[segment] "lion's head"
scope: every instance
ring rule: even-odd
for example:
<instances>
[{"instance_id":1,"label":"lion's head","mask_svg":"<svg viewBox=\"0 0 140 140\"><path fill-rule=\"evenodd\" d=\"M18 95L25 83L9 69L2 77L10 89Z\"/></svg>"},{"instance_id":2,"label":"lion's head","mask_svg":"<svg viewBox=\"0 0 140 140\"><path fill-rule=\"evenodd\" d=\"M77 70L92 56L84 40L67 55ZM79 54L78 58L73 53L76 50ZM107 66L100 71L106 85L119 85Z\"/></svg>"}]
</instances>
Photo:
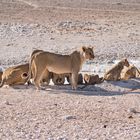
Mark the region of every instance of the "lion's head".
<instances>
[{"instance_id":1,"label":"lion's head","mask_svg":"<svg viewBox=\"0 0 140 140\"><path fill-rule=\"evenodd\" d=\"M120 63L124 66L129 67L130 65L127 59L126 58L120 61Z\"/></svg>"},{"instance_id":2,"label":"lion's head","mask_svg":"<svg viewBox=\"0 0 140 140\"><path fill-rule=\"evenodd\" d=\"M94 57L94 53L93 48L95 48L90 46L88 47L83 46L82 49L82 50L84 54L85 59L91 60L94 59L95 55Z\"/></svg>"}]
</instances>

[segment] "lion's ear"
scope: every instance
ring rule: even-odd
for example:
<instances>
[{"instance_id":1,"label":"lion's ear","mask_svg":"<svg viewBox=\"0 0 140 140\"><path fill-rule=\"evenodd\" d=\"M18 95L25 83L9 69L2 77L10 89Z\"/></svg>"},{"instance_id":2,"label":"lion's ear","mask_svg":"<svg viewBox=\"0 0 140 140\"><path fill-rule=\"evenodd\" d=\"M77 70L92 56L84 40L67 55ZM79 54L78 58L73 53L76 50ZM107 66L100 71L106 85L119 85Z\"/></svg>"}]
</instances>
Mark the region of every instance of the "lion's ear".
<instances>
[{"instance_id":1,"label":"lion's ear","mask_svg":"<svg viewBox=\"0 0 140 140\"><path fill-rule=\"evenodd\" d=\"M20 76L24 79L28 77L28 74L25 72Z\"/></svg>"},{"instance_id":2,"label":"lion's ear","mask_svg":"<svg viewBox=\"0 0 140 140\"><path fill-rule=\"evenodd\" d=\"M84 45L82 48L83 53L84 52L86 51L86 47Z\"/></svg>"}]
</instances>

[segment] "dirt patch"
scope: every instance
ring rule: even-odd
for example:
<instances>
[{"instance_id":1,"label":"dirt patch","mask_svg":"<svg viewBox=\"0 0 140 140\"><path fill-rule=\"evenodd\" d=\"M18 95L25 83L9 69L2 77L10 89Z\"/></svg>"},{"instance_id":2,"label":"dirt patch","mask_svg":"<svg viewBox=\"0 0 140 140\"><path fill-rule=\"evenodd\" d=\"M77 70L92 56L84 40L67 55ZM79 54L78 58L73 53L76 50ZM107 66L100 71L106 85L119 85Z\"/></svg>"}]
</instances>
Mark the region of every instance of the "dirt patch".
<instances>
[{"instance_id":1,"label":"dirt patch","mask_svg":"<svg viewBox=\"0 0 140 140\"><path fill-rule=\"evenodd\" d=\"M98 0L98 2L94 0L80 1L82 0L74 0L70 1L64 0L59 1L43 0L6 0L4 1L0 0L0 64L3 68L27 62L29 61L29 56L34 49L41 49L57 53L68 54L84 45L91 45L95 46L95 58L92 62L88 62L83 66L82 71L84 73L96 73L102 76L108 66L108 68L124 57L128 58L129 62L139 67L140 57L139 49L140 43L140 4L139 0ZM72 91L70 85L59 86L49 85L46 90L37 92L34 86L27 87L26 85L6 88L7 87L0 88L0 139L37 139L60 140L71 140L75 139L79 140L88 139L86 140L97 139L119 139L136 140L140 139L140 94L139 87L140 83L139 79L132 79L128 81L108 82L104 82L101 84L88 86L82 89L83 85L79 85L78 91Z\"/></svg>"}]
</instances>

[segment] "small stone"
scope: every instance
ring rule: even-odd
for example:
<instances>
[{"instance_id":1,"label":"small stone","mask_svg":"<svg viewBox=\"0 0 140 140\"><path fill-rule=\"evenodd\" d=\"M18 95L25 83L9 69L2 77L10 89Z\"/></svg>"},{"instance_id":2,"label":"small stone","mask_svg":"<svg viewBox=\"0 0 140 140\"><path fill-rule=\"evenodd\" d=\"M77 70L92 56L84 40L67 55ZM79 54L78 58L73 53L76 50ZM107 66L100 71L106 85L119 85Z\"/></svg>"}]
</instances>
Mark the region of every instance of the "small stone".
<instances>
[{"instance_id":1,"label":"small stone","mask_svg":"<svg viewBox=\"0 0 140 140\"><path fill-rule=\"evenodd\" d=\"M99 100L98 102L101 103L103 102Z\"/></svg>"},{"instance_id":2,"label":"small stone","mask_svg":"<svg viewBox=\"0 0 140 140\"><path fill-rule=\"evenodd\" d=\"M64 116L63 119L63 120L67 120L76 119L76 116L66 115L68 116Z\"/></svg>"},{"instance_id":3,"label":"small stone","mask_svg":"<svg viewBox=\"0 0 140 140\"><path fill-rule=\"evenodd\" d=\"M105 128L108 126L106 125L102 126Z\"/></svg>"},{"instance_id":4,"label":"small stone","mask_svg":"<svg viewBox=\"0 0 140 140\"><path fill-rule=\"evenodd\" d=\"M131 115L127 117L130 119L132 119L134 117Z\"/></svg>"},{"instance_id":5,"label":"small stone","mask_svg":"<svg viewBox=\"0 0 140 140\"><path fill-rule=\"evenodd\" d=\"M119 5L123 5L122 4L121 2L119 2L115 4Z\"/></svg>"},{"instance_id":6,"label":"small stone","mask_svg":"<svg viewBox=\"0 0 140 140\"><path fill-rule=\"evenodd\" d=\"M8 105L13 105L9 103L9 101L5 101L5 104Z\"/></svg>"},{"instance_id":7,"label":"small stone","mask_svg":"<svg viewBox=\"0 0 140 140\"><path fill-rule=\"evenodd\" d=\"M134 109L136 108L129 108L128 111L128 113L136 113L138 112Z\"/></svg>"},{"instance_id":8,"label":"small stone","mask_svg":"<svg viewBox=\"0 0 140 140\"><path fill-rule=\"evenodd\" d=\"M10 43L5 46L10 46L14 45Z\"/></svg>"},{"instance_id":9,"label":"small stone","mask_svg":"<svg viewBox=\"0 0 140 140\"><path fill-rule=\"evenodd\" d=\"M55 40L55 38L50 38L50 40Z\"/></svg>"}]
</instances>

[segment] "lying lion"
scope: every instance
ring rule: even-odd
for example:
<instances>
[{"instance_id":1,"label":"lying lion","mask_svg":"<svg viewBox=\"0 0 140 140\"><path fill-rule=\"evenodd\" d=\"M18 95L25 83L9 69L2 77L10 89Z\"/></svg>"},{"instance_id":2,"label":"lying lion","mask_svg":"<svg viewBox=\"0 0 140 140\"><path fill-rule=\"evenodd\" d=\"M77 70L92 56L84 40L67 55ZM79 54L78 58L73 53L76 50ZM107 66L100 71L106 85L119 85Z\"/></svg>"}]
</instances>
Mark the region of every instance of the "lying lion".
<instances>
[{"instance_id":1,"label":"lying lion","mask_svg":"<svg viewBox=\"0 0 140 140\"><path fill-rule=\"evenodd\" d=\"M83 84L83 77L81 73L79 73L78 76L78 83L76 84L80 84L78 85ZM68 83L71 84L71 74L65 74L66 78Z\"/></svg>"},{"instance_id":2,"label":"lying lion","mask_svg":"<svg viewBox=\"0 0 140 140\"><path fill-rule=\"evenodd\" d=\"M65 81L65 75L63 74L58 74L52 73L52 80L55 86L56 85L63 85Z\"/></svg>"},{"instance_id":3,"label":"lying lion","mask_svg":"<svg viewBox=\"0 0 140 140\"><path fill-rule=\"evenodd\" d=\"M122 73L121 78L123 80L127 80L131 78L136 78L140 77L140 72L137 67L133 66L135 65L130 65L130 66L125 68Z\"/></svg>"},{"instance_id":4,"label":"lying lion","mask_svg":"<svg viewBox=\"0 0 140 140\"><path fill-rule=\"evenodd\" d=\"M87 60L90 60L94 58L94 55L93 48L87 47L82 47L80 51L75 51L69 55L62 55L49 52L40 52L36 54L34 54L29 65L29 80L31 75L31 70L34 69L34 73L33 77L36 88L39 89L41 88L41 82L43 78L44 74L47 70L48 71L58 74L71 73L72 85L72 89L77 89L78 76L78 72L79 72L81 68L83 63Z\"/></svg>"},{"instance_id":5,"label":"lying lion","mask_svg":"<svg viewBox=\"0 0 140 140\"><path fill-rule=\"evenodd\" d=\"M123 70L124 66L129 67L129 63L127 59L124 59L122 60L112 68L105 73L104 78L105 80L109 80L116 81L121 79L121 71Z\"/></svg>"},{"instance_id":6,"label":"lying lion","mask_svg":"<svg viewBox=\"0 0 140 140\"><path fill-rule=\"evenodd\" d=\"M91 74L93 75L84 74L84 78L85 84L94 85L94 84L98 84L103 82L103 77L99 78L99 76L97 75Z\"/></svg>"},{"instance_id":7,"label":"lying lion","mask_svg":"<svg viewBox=\"0 0 140 140\"><path fill-rule=\"evenodd\" d=\"M71 81L70 78L71 80L71 74L58 74L52 73L52 80L55 85L63 85L65 82L65 77L67 81L70 85ZM78 74L78 84L83 84L83 79L82 74Z\"/></svg>"},{"instance_id":8,"label":"lying lion","mask_svg":"<svg viewBox=\"0 0 140 140\"><path fill-rule=\"evenodd\" d=\"M11 67L6 69L3 73L2 76L2 80L0 86L1 87L5 84L11 86L13 85L24 84L27 82L28 78L27 76L29 68L29 64L28 63L26 64L20 65Z\"/></svg>"}]
</instances>

